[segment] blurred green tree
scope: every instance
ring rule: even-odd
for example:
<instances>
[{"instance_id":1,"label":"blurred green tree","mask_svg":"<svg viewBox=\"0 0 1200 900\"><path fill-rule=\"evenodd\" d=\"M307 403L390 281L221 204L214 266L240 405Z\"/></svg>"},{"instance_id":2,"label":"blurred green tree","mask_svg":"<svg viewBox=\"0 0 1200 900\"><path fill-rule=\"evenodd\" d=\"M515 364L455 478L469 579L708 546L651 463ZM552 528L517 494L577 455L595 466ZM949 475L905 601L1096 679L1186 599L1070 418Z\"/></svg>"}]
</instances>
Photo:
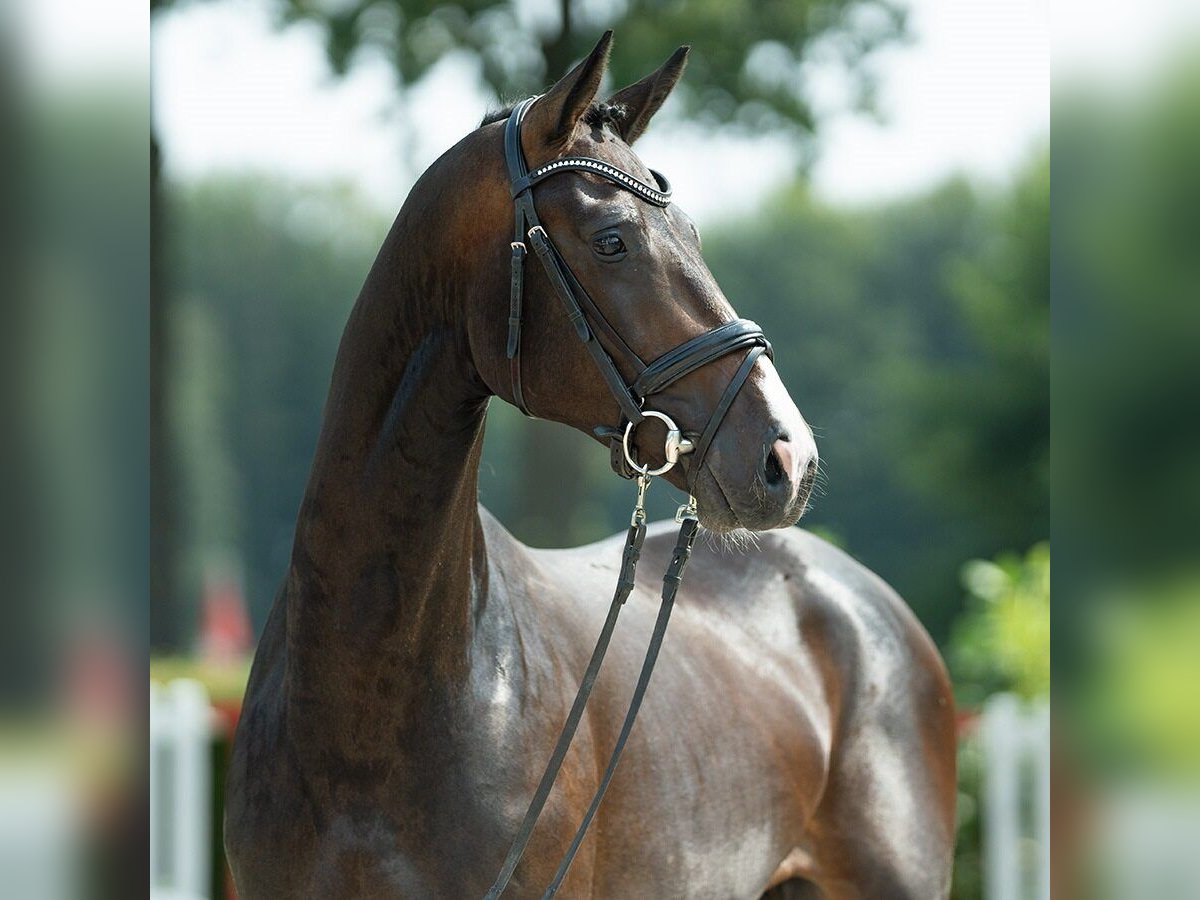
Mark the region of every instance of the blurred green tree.
<instances>
[{"instance_id":1,"label":"blurred green tree","mask_svg":"<svg viewBox=\"0 0 1200 900\"><path fill-rule=\"evenodd\" d=\"M968 608L955 624L947 654L960 706L968 708L978 707L990 694L1000 691L1010 691L1028 699L1048 697L1050 689L1050 549L1048 543L1039 543L1022 557L1010 553L1002 554L994 560L972 560L962 567L962 580L969 596Z\"/></svg>"},{"instance_id":2,"label":"blurred green tree","mask_svg":"<svg viewBox=\"0 0 1200 900\"><path fill-rule=\"evenodd\" d=\"M545 88L590 50L604 28L618 31L609 67L614 85L638 81L678 44L695 44L701 51L693 56L682 94L686 115L708 121L737 124L756 130L790 128L809 133L814 125L808 63L838 67L850 81L849 95L856 106L870 108L874 98L874 77L864 60L874 51L904 35L905 7L889 0L791 0L667 3L640 0L595 5L574 0L554 0L540 9L508 0L466 0L457 4L422 0L352 0L336 3L286 0L280 5L282 22L311 21L323 28L330 65L338 74L346 72L358 51L370 48L393 62L400 87L417 82L449 54L466 53L477 61L482 82L499 97L527 96Z\"/></svg>"},{"instance_id":3,"label":"blurred green tree","mask_svg":"<svg viewBox=\"0 0 1200 900\"><path fill-rule=\"evenodd\" d=\"M1050 348L1050 171L1048 154L1040 151L988 217L992 226L972 253L943 262L943 276L952 301L953 324L943 333L944 351L912 367L901 386L907 396L903 463L916 489L965 516L987 519L994 550L1027 546L1031 540L1049 536Z\"/></svg>"},{"instance_id":4,"label":"blurred green tree","mask_svg":"<svg viewBox=\"0 0 1200 900\"><path fill-rule=\"evenodd\" d=\"M1053 244L1054 250L1055 440L1054 444L1056 591L1052 635L1056 693L1073 699L1096 689L1088 680L1108 682L1104 642L1086 639L1106 597L1120 584L1130 606L1142 606L1148 629L1156 604L1169 602L1165 582L1194 580L1200 517L1200 368L1197 364L1200 335L1200 156L1200 55L1186 42L1140 82L1109 92L1088 83L1069 85L1055 95ZM1132 662L1127 677L1141 678ZM1112 721L1121 727L1122 710Z\"/></svg>"},{"instance_id":5,"label":"blurred green tree","mask_svg":"<svg viewBox=\"0 0 1200 900\"><path fill-rule=\"evenodd\" d=\"M179 463L182 544L180 570L189 596L198 596L205 563L240 559L256 623L260 625L289 562L295 520L315 445L336 348L348 312L386 230L386 222L343 188L301 189L244 178L210 181L181 192L170 237L178 262L175 276L179 299L172 305L169 327L176 356L170 398Z\"/></svg>"},{"instance_id":6,"label":"blurred green tree","mask_svg":"<svg viewBox=\"0 0 1200 900\"><path fill-rule=\"evenodd\" d=\"M544 89L587 53L606 28L617 32L608 69L614 85L632 84L654 68L679 44L693 44L701 51L691 56L687 79L676 91L685 117L711 124L730 125L753 132L784 130L803 140L813 135L817 124L813 104L814 65L826 76L836 71L843 81L842 99L854 110L875 110L877 77L868 60L877 50L907 37L907 7L893 0L730 0L696 3L637 0L599 4L570 0L552 0L540 9L510 0L464 0L455 4L430 0L281 0L276 6L280 26L309 21L322 29L329 65L338 76L347 73L360 51L381 54L393 65L400 91L420 81L439 63L453 55L468 57L477 64L481 84L498 98L524 97ZM151 14L200 0L150 0Z\"/></svg>"},{"instance_id":7,"label":"blurred green tree","mask_svg":"<svg viewBox=\"0 0 1200 900\"><path fill-rule=\"evenodd\" d=\"M1111 588L1094 602L1086 634L1096 658L1095 672L1072 723L1077 725L1082 711L1090 761L1120 774L1153 772L1161 776L1187 777L1193 784L1200 773L1200 706L1195 701L1195 688L1200 679L1200 572L1193 566L1164 577L1142 579Z\"/></svg>"},{"instance_id":8,"label":"blurred green tree","mask_svg":"<svg viewBox=\"0 0 1200 900\"><path fill-rule=\"evenodd\" d=\"M1056 482L1062 499L1060 524L1067 549L1102 581L1140 571L1154 574L1194 558L1200 529L1200 473L1195 464L1200 452L1200 368L1196 364L1200 333L1200 165L1200 62L1193 52L1169 67L1137 99L1118 104L1085 92L1062 95L1057 105L1054 150L1056 170L1054 306L1056 359L1062 379L1056 379L1056 404L1062 413L1056 435Z\"/></svg>"}]
</instances>

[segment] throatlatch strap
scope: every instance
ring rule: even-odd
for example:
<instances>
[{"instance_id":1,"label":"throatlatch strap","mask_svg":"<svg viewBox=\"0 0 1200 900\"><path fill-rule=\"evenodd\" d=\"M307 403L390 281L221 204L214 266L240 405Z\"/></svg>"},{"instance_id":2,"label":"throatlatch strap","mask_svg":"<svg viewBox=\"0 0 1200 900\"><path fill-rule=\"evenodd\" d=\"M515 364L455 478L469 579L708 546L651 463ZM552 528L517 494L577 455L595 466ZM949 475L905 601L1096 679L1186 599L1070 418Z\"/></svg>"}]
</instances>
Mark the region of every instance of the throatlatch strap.
<instances>
[{"instance_id":1,"label":"throatlatch strap","mask_svg":"<svg viewBox=\"0 0 1200 900\"><path fill-rule=\"evenodd\" d=\"M502 894L526 849L537 821L548 797L570 746L593 688L606 653L621 609L634 587L636 569L646 534L645 524L640 523L631 526L627 535L618 582L606 619L555 747L520 827L514 838L501 870L491 888L485 896L485 900L495 900Z\"/></svg>"},{"instance_id":2,"label":"throatlatch strap","mask_svg":"<svg viewBox=\"0 0 1200 900\"><path fill-rule=\"evenodd\" d=\"M510 182L515 182L528 174L528 170L520 140L520 126L525 115L538 97L534 96L524 99L515 105L506 123L505 136L505 157Z\"/></svg>"},{"instance_id":3,"label":"throatlatch strap","mask_svg":"<svg viewBox=\"0 0 1200 900\"><path fill-rule=\"evenodd\" d=\"M524 415L530 416L524 400L521 382L520 361L519 353L522 319L522 308L524 261L527 251L525 244L514 240L512 246L509 326L506 352L510 368L510 377L515 403Z\"/></svg>"},{"instance_id":4,"label":"throatlatch strap","mask_svg":"<svg viewBox=\"0 0 1200 900\"><path fill-rule=\"evenodd\" d=\"M510 305L506 354L509 361L510 375L514 403L523 414L532 418L523 395L520 360L520 343L522 320L524 265L527 249L524 242L527 229L539 223L531 197L527 192L515 200L515 217L510 268ZM526 177L527 168L520 142L520 124L525 114L536 98L527 98L515 107L506 124L505 133L505 155L510 181Z\"/></svg>"},{"instance_id":5,"label":"throatlatch strap","mask_svg":"<svg viewBox=\"0 0 1200 900\"><path fill-rule=\"evenodd\" d=\"M644 698L664 637L685 567L690 557L699 524L694 516L688 515L683 518L673 555L664 578L659 612L642 667L622 728L609 759L605 772L591 803L550 885L543 895L543 900L554 896L559 889L611 782Z\"/></svg>"}]
</instances>

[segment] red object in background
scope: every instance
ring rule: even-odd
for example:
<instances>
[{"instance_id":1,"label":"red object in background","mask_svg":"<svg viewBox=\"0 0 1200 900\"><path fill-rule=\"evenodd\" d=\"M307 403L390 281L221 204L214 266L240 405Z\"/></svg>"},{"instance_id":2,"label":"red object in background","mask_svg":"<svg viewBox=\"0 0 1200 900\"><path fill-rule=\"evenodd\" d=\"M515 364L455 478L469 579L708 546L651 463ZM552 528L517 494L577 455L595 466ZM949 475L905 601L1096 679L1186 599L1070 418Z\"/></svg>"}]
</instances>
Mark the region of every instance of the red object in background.
<instances>
[{"instance_id":1,"label":"red object in background","mask_svg":"<svg viewBox=\"0 0 1200 900\"><path fill-rule=\"evenodd\" d=\"M252 632L240 579L228 574L210 575L205 577L199 645L200 654L206 661L227 662L243 659L252 649Z\"/></svg>"},{"instance_id":2,"label":"red object in background","mask_svg":"<svg viewBox=\"0 0 1200 900\"><path fill-rule=\"evenodd\" d=\"M956 733L957 737L960 741L975 733L979 727L980 713L979 709L975 708L958 708L955 713Z\"/></svg>"},{"instance_id":3,"label":"red object in background","mask_svg":"<svg viewBox=\"0 0 1200 900\"><path fill-rule=\"evenodd\" d=\"M94 730L117 731L127 728L134 718L131 685L132 680L128 655L120 640L103 628L98 627L79 633L69 641L62 674L62 707L73 724Z\"/></svg>"}]
</instances>

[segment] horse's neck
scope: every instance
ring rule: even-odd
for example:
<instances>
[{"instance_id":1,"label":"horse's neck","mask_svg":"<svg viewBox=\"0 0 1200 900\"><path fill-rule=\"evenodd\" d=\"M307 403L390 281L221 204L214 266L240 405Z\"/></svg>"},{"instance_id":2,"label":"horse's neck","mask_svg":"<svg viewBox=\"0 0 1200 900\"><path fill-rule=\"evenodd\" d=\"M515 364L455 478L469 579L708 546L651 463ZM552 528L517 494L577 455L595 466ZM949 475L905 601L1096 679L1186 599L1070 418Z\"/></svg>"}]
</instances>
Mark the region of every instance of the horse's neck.
<instances>
[{"instance_id":1,"label":"horse's neck","mask_svg":"<svg viewBox=\"0 0 1200 900\"><path fill-rule=\"evenodd\" d=\"M319 443L298 521L286 591L288 677L293 696L348 715L368 717L382 703L393 707L403 702L402 692L428 689L429 679L461 679L469 658L474 604L486 587L486 557L477 507L477 476L487 395L469 359L463 330L439 290L436 275L403 258L404 230L401 219L389 237L351 315L339 349Z\"/></svg>"}]
</instances>

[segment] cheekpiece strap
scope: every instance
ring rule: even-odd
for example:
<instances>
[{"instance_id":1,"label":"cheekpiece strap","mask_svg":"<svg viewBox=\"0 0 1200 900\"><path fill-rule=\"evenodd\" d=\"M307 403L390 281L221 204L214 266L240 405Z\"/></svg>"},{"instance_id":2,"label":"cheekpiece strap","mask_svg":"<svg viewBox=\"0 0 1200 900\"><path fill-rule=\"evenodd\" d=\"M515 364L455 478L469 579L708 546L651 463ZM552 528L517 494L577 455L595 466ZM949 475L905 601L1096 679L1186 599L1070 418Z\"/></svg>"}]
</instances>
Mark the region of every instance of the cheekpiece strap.
<instances>
[{"instance_id":1,"label":"cheekpiece strap","mask_svg":"<svg viewBox=\"0 0 1200 900\"><path fill-rule=\"evenodd\" d=\"M552 244L540 225L529 230L529 237L553 287L566 307L569 321L590 354L627 420L640 423L643 418L640 408L611 358L600 344L564 274L564 268Z\"/></svg>"}]
</instances>

